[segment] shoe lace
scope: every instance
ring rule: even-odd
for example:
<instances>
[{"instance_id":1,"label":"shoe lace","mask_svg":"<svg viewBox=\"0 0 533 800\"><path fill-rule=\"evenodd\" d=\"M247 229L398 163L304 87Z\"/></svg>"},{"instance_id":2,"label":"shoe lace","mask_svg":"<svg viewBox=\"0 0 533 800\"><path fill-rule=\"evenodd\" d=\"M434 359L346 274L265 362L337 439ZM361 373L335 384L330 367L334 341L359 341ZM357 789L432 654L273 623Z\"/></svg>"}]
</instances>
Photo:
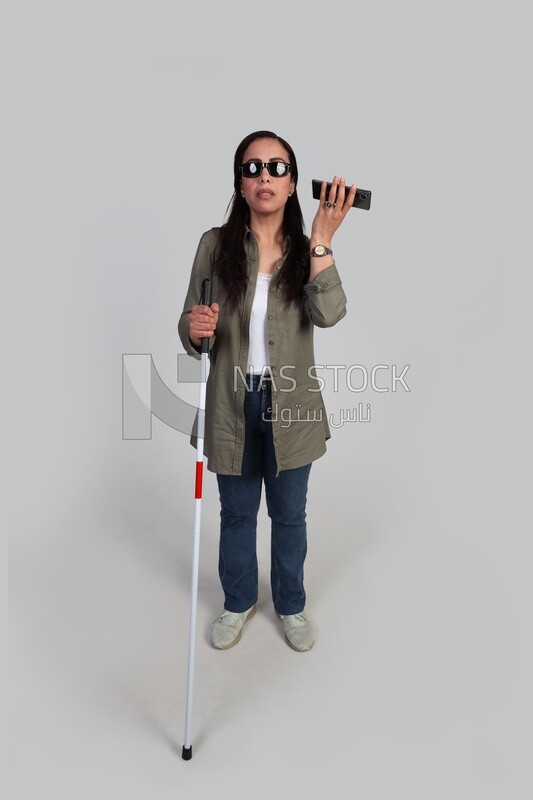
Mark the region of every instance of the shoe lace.
<instances>
[{"instance_id":1,"label":"shoe lace","mask_svg":"<svg viewBox=\"0 0 533 800\"><path fill-rule=\"evenodd\" d=\"M297 613L299 614L285 616L284 619L288 627L300 627L309 624L307 619L303 613Z\"/></svg>"},{"instance_id":2,"label":"shoe lace","mask_svg":"<svg viewBox=\"0 0 533 800\"><path fill-rule=\"evenodd\" d=\"M235 612L231 612L226 610L219 617L219 622L227 624L233 624L238 621L241 615Z\"/></svg>"}]
</instances>

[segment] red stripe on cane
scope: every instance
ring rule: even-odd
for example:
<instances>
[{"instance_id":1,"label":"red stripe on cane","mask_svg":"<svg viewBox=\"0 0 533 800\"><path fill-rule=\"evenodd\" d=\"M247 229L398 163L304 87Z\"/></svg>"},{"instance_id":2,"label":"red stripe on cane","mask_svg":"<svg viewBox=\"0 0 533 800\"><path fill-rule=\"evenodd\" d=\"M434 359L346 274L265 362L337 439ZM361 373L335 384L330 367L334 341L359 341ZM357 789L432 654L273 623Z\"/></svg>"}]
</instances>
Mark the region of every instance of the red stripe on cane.
<instances>
[{"instance_id":1,"label":"red stripe on cane","mask_svg":"<svg viewBox=\"0 0 533 800\"><path fill-rule=\"evenodd\" d=\"M202 499L202 487L203 465L203 461L201 462L196 462L196 472L195 495L195 499Z\"/></svg>"}]
</instances>

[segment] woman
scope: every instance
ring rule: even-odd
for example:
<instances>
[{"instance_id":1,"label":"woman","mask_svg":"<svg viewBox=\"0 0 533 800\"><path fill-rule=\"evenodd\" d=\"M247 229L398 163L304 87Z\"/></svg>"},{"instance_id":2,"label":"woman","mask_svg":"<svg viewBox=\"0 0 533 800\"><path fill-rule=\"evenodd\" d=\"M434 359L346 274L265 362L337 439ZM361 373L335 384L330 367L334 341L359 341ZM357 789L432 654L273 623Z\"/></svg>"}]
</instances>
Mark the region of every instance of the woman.
<instances>
[{"instance_id":1,"label":"woman","mask_svg":"<svg viewBox=\"0 0 533 800\"><path fill-rule=\"evenodd\" d=\"M226 609L212 624L211 641L214 647L225 650L239 642L245 623L255 614L258 591L258 567L256 551L257 515L264 481L268 513L271 519L271 586L274 609L281 620L288 645L299 651L310 650L315 638L312 625L306 614L303 569L307 550L306 501L311 462L324 454L330 434L321 393L314 373L313 328L334 326L346 314L346 299L332 255L332 238L352 205L357 187L346 188L344 179L335 177L328 196L323 182L319 206L313 221L310 240L306 236L297 192L298 172L295 154L287 141L269 131L257 131L247 136L237 148L234 160L234 194L226 224L203 233L199 244L178 329L185 351L198 358L202 338L209 337L210 368L206 390L206 419L204 448L208 469L217 474L221 508L219 571ZM213 304L198 305L203 279L213 279Z\"/></svg>"}]
</instances>

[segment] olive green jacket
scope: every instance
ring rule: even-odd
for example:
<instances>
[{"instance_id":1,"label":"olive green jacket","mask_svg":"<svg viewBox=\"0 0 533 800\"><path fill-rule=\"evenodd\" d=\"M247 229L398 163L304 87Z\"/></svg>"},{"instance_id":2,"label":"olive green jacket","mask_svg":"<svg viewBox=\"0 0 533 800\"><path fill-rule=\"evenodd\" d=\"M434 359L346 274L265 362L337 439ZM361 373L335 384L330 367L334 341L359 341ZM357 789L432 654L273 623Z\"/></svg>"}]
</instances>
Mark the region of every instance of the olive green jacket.
<instances>
[{"instance_id":1,"label":"olive green jacket","mask_svg":"<svg viewBox=\"0 0 533 800\"><path fill-rule=\"evenodd\" d=\"M286 255L277 264L270 283L267 310L267 324L272 380L272 422L277 471L300 467L322 456L326 450L326 441L331 435L318 379L314 369L313 331L315 326L324 328L334 325L346 315L346 297L335 265L326 268L304 287L305 297L303 310L293 303L288 310L284 306L278 280ZM247 230L244 243L249 272L249 282L244 301L237 312L225 311L223 290L212 270L213 257L220 228L213 228L202 235L195 257L182 313L178 323L179 336L187 353L199 359L199 351L189 339L189 314L193 305L199 305L203 279L212 278L212 302L220 303L220 311L215 335L209 339L209 371L206 392L204 453L207 457L207 469L220 474L240 475L243 455L245 434L244 403L246 387L245 379L248 360L250 315L256 287L259 258L257 242L252 232ZM196 423L190 443L196 446ZM260 371L264 365L253 365Z\"/></svg>"}]
</instances>

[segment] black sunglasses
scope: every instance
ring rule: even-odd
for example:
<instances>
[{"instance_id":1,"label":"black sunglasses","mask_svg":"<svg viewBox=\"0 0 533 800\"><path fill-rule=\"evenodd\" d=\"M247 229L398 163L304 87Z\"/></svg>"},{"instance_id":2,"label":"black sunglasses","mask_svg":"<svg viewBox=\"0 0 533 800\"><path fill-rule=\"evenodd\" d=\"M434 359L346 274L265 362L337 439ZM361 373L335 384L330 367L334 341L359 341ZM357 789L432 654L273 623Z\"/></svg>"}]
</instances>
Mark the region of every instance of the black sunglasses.
<instances>
[{"instance_id":1,"label":"black sunglasses","mask_svg":"<svg viewBox=\"0 0 533 800\"><path fill-rule=\"evenodd\" d=\"M265 167L271 177L283 177L293 170L290 164L282 161L275 161L267 163L257 160L253 160L239 166L242 177L251 178L260 176Z\"/></svg>"}]
</instances>

